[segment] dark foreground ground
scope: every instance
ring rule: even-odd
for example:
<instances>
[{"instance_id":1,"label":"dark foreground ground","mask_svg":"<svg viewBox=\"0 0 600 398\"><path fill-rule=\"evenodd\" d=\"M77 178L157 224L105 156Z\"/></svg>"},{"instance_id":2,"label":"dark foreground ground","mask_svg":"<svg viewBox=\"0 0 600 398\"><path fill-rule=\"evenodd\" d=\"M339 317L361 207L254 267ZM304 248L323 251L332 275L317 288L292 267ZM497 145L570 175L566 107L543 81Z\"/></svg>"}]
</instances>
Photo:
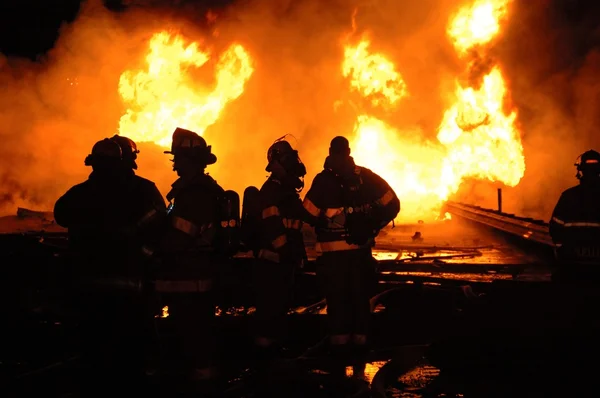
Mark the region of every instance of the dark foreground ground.
<instances>
[{"instance_id":1,"label":"dark foreground ground","mask_svg":"<svg viewBox=\"0 0 600 398\"><path fill-rule=\"evenodd\" d=\"M316 285L313 266L309 263L298 279L295 304L289 315L289 350L284 358L269 362L258 361L251 351L248 333L252 323L253 310L248 277L253 261L242 256L223 267L224 287L217 310L220 333L219 345L225 378L218 397L319 397L323 396L430 397L586 396L596 395L597 343L600 296L595 288L551 284L548 249L521 245L516 241L452 221L434 225L399 226L382 234L374 255L379 261L379 287L372 300L374 327L372 350L363 377L356 377L351 368L346 369L347 378L342 380L331 374L331 363L324 343L326 307ZM55 288L61 278L61 236L30 237L5 235L0 238L2 248L3 336L0 345L0 396L80 397L88 395L90 386L81 387L87 371L81 365L77 318L70 313L63 294ZM145 380L128 380L130 389L113 387L103 395L176 396L183 386L170 376L169 347L175 342L170 331L169 317L162 314L160 302L156 309L156 325L162 339L163 372ZM107 375L105 382L90 388L94 392L111 383ZM310 253L310 235L306 233Z\"/></svg>"}]
</instances>

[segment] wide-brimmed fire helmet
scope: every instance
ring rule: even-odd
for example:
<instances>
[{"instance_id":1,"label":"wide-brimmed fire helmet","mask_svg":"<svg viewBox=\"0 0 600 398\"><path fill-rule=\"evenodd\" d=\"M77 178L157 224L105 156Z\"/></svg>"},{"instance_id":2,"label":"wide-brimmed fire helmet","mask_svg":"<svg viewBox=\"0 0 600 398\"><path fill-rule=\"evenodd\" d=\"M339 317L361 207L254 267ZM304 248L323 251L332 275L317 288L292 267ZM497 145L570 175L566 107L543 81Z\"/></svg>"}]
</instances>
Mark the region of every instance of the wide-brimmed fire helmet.
<instances>
[{"instance_id":1,"label":"wide-brimmed fire helmet","mask_svg":"<svg viewBox=\"0 0 600 398\"><path fill-rule=\"evenodd\" d=\"M140 153L135 142L132 140L130 138L118 135L114 135L111 139L117 143L120 147L122 152L123 161L129 163L129 166L134 169L137 169L137 163L135 162L137 158L137 154Z\"/></svg>"},{"instance_id":2,"label":"wide-brimmed fire helmet","mask_svg":"<svg viewBox=\"0 0 600 398\"><path fill-rule=\"evenodd\" d=\"M122 161L123 157L121 147L114 141L110 139L106 138L102 140L95 143L90 154L86 157L85 162L85 166L92 166L96 165L100 162L115 161Z\"/></svg>"},{"instance_id":3,"label":"wide-brimmed fire helmet","mask_svg":"<svg viewBox=\"0 0 600 398\"><path fill-rule=\"evenodd\" d=\"M216 164L217 158L211 151L211 146L207 144L204 138L192 131L181 128L176 128L173 134L172 141L171 150L163 153L176 155L177 156L184 156L199 160L201 162L206 165Z\"/></svg>"},{"instance_id":4,"label":"wide-brimmed fire helmet","mask_svg":"<svg viewBox=\"0 0 600 398\"><path fill-rule=\"evenodd\" d=\"M577 173L576 177L580 179L587 176L600 176L600 153L594 150L589 150L584 153L577 158L575 165L577 169Z\"/></svg>"}]
</instances>

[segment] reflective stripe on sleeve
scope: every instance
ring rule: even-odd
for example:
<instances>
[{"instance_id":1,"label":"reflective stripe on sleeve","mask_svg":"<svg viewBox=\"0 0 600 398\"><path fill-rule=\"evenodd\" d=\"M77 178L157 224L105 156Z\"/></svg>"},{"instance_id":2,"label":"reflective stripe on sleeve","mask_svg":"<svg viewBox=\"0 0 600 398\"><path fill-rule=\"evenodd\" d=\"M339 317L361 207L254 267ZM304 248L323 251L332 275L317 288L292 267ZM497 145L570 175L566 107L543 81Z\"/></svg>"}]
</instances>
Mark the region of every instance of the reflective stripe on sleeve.
<instances>
[{"instance_id":1,"label":"reflective stripe on sleeve","mask_svg":"<svg viewBox=\"0 0 600 398\"><path fill-rule=\"evenodd\" d=\"M265 260L271 261L272 262L279 263L280 259L279 254L272 251L264 249L259 251L258 258Z\"/></svg>"},{"instance_id":2,"label":"reflective stripe on sleeve","mask_svg":"<svg viewBox=\"0 0 600 398\"><path fill-rule=\"evenodd\" d=\"M306 198L305 198L303 202L303 207L312 215L316 217L320 215L320 210L310 199Z\"/></svg>"},{"instance_id":3,"label":"reflective stripe on sleeve","mask_svg":"<svg viewBox=\"0 0 600 398\"><path fill-rule=\"evenodd\" d=\"M328 218L332 218L338 215L343 213L344 209L343 207L339 208L329 208L325 210L325 216Z\"/></svg>"},{"instance_id":4,"label":"reflective stripe on sleeve","mask_svg":"<svg viewBox=\"0 0 600 398\"><path fill-rule=\"evenodd\" d=\"M578 222L566 222L556 217L552 217L552 221L562 226L567 227L585 227L600 228L600 223L598 222L584 222L586 221Z\"/></svg>"},{"instance_id":5,"label":"reflective stripe on sleeve","mask_svg":"<svg viewBox=\"0 0 600 398\"><path fill-rule=\"evenodd\" d=\"M271 207L264 209L262 213L262 218L265 219L274 216L279 216L280 214L278 207L274 206L271 206Z\"/></svg>"},{"instance_id":6,"label":"reflective stripe on sleeve","mask_svg":"<svg viewBox=\"0 0 600 398\"><path fill-rule=\"evenodd\" d=\"M278 249L285 245L287 243L287 239L285 234L281 235L272 241L272 244L275 249Z\"/></svg>"},{"instance_id":7,"label":"reflective stripe on sleeve","mask_svg":"<svg viewBox=\"0 0 600 398\"><path fill-rule=\"evenodd\" d=\"M191 236L196 236L200 234L213 227L212 223L205 224L199 227L195 224L190 221L178 216L174 216L172 220L172 224L174 228L183 232Z\"/></svg>"},{"instance_id":8,"label":"reflective stripe on sleeve","mask_svg":"<svg viewBox=\"0 0 600 398\"><path fill-rule=\"evenodd\" d=\"M198 231L198 227L193 223L181 217L175 216L174 216L172 220L172 223L173 227L189 235L195 236Z\"/></svg>"},{"instance_id":9,"label":"reflective stripe on sleeve","mask_svg":"<svg viewBox=\"0 0 600 398\"><path fill-rule=\"evenodd\" d=\"M394 194L392 190L390 188L380 199L379 198L377 202L383 206L385 206L391 202L394 198L395 195Z\"/></svg>"},{"instance_id":10,"label":"reflective stripe on sleeve","mask_svg":"<svg viewBox=\"0 0 600 398\"><path fill-rule=\"evenodd\" d=\"M563 223L564 227L587 227L600 228L600 223L594 222L570 222L568 223Z\"/></svg>"},{"instance_id":11,"label":"reflective stripe on sleeve","mask_svg":"<svg viewBox=\"0 0 600 398\"><path fill-rule=\"evenodd\" d=\"M138 226L140 226L146 223L156 215L157 213L156 209L152 209L143 216L142 216L138 222Z\"/></svg>"}]
</instances>

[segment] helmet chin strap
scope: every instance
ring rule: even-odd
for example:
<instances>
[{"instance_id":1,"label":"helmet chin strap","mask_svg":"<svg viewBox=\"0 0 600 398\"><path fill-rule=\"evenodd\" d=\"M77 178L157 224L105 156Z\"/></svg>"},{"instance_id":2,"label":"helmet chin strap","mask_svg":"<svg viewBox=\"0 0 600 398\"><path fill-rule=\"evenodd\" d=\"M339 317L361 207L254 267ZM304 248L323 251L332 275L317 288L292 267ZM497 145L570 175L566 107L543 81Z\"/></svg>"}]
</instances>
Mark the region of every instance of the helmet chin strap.
<instances>
[{"instance_id":1,"label":"helmet chin strap","mask_svg":"<svg viewBox=\"0 0 600 398\"><path fill-rule=\"evenodd\" d=\"M289 187L293 187L298 194L303 190L304 186L304 176L296 176L285 169L282 164L278 161L274 161L271 166L271 172L273 177L281 182L285 184Z\"/></svg>"},{"instance_id":2,"label":"helmet chin strap","mask_svg":"<svg viewBox=\"0 0 600 398\"><path fill-rule=\"evenodd\" d=\"M304 177L300 177L296 180L298 180L298 184L299 186L295 188L295 190L297 193L301 193L305 185L304 181Z\"/></svg>"}]
</instances>

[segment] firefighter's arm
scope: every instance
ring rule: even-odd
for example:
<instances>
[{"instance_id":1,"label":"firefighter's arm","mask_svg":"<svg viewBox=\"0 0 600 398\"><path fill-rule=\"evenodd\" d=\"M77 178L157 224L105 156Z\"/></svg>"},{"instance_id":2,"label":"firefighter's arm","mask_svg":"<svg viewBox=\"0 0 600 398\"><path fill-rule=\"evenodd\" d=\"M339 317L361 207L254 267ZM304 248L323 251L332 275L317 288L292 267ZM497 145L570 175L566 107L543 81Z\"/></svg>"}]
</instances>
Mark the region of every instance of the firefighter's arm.
<instances>
[{"instance_id":1,"label":"firefighter's arm","mask_svg":"<svg viewBox=\"0 0 600 398\"><path fill-rule=\"evenodd\" d=\"M401 206L400 201L395 192L385 180L379 176L373 173L375 189L373 190L377 193L376 200L372 204L375 216L380 228L384 227L389 223L394 220L400 211Z\"/></svg>"},{"instance_id":2,"label":"firefighter's arm","mask_svg":"<svg viewBox=\"0 0 600 398\"><path fill-rule=\"evenodd\" d=\"M325 207L324 204L324 199L326 192L326 182L323 175L319 174L314 179L309 190L305 196L303 203L303 207L305 211L305 218L304 222L314 227L319 225L324 219L323 215Z\"/></svg>"},{"instance_id":3,"label":"firefighter's arm","mask_svg":"<svg viewBox=\"0 0 600 398\"><path fill-rule=\"evenodd\" d=\"M162 232L159 248L162 253L175 253L188 250L199 243L198 237L203 227L199 220L199 214L207 211L206 206L206 201L197 195L188 194L177 197L175 206L164 224L164 232ZM207 210L212 212L212 209Z\"/></svg>"},{"instance_id":4,"label":"firefighter's arm","mask_svg":"<svg viewBox=\"0 0 600 398\"><path fill-rule=\"evenodd\" d=\"M260 229L264 235L265 242L270 242L273 249L280 257L285 257L289 254L287 250L289 247L287 239L286 229L280 211L277 198L271 197L262 193L261 204L261 216Z\"/></svg>"},{"instance_id":5,"label":"firefighter's arm","mask_svg":"<svg viewBox=\"0 0 600 398\"><path fill-rule=\"evenodd\" d=\"M152 202L153 203L155 208L166 212L166 208L167 208L166 202L164 198L154 183L151 187L150 191Z\"/></svg>"},{"instance_id":6,"label":"firefighter's arm","mask_svg":"<svg viewBox=\"0 0 600 398\"><path fill-rule=\"evenodd\" d=\"M73 209L74 204L72 198L73 192L73 188L72 188L58 199L55 204L53 214L54 212L54 218L57 224L65 228L69 228L73 219Z\"/></svg>"},{"instance_id":7,"label":"firefighter's arm","mask_svg":"<svg viewBox=\"0 0 600 398\"><path fill-rule=\"evenodd\" d=\"M552 239L554 243L562 243L564 236L564 226L567 221L567 217L568 205L564 193L560 197L553 211L551 219L549 223L549 232Z\"/></svg>"},{"instance_id":8,"label":"firefighter's arm","mask_svg":"<svg viewBox=\"0 0 600 398\"><path fill-rule=\"evenodd\" d=\"M136 227L141 235L143 246L142 250L145 255L149 256L153 255L158 246L164 230L166 217L166 204L164 199L155 185L151 185L148 190L148 199L147 203L144 207L147 209L137 222Z\"/></svg>"}]
</instances>

